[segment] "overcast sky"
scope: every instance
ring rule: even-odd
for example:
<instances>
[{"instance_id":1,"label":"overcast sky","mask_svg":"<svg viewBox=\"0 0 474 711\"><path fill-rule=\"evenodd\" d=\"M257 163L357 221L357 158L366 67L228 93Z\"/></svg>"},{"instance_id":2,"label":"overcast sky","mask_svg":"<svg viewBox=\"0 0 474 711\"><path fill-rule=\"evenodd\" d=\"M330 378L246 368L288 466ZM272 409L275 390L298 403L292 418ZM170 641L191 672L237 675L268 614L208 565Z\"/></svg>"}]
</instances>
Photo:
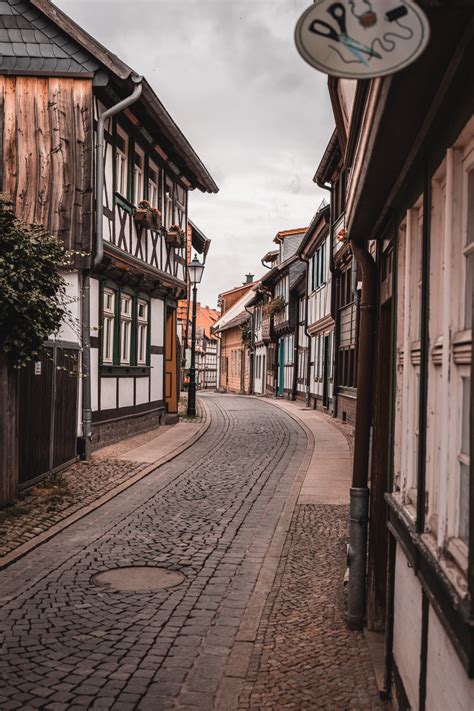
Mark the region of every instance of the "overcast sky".
<instances>
[{"instance_id":1,"label":"overcast sky","mask_svg":"<svg viewBox=\"0 0 474 711\"><path fill-rule=\"evenodd\" d=\"M278 230L307 226L325 194L311 180L334 127L327 89L327 78L306 64L295 50L293 35L296 21L312 0L55 0L57 4L84 28L138 72L145 75L220 187L218 195L202 194L196 191L190 194L189 216L212 241L199 296L200 303L215 306L218 293L243 283L247 271L259 276L263 270L260 260L264 253L273 248L272 240Z\"/></svg>"}]
</instances>

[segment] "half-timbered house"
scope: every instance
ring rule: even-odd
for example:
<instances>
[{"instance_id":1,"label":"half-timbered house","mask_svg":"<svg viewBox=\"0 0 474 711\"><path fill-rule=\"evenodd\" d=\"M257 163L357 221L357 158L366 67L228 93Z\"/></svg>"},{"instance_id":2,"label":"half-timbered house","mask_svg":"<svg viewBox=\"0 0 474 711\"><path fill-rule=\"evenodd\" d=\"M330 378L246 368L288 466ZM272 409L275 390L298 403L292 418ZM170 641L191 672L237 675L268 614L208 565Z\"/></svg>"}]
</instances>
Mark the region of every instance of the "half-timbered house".
<instances>
[{"instance_id":1,"label":"half-timbered house","mask_svg":"<svg viewBox=\"0 0 474 711\"><path fill-rule=\"evenodd\" d=\"M357 332L359 312L358 307L359 296L357 264L348 241L345 223L345 207L346 173L343 157L347 142L348 120L347 116L353 99L352 82L346 80L336 81L331 78L329 84L337 127L328 144L313 180L321 187L330 191L329 227L330 235L328 265L331 269L331 294L335 322L333 352L333 389L332 406L337 417L354 425L355 423L357 400ZM323 348L331 346L327 341ZM324 290L326 296L330 293Z\"/></svg>"},{"instance_id":2,"label":"half-timbered house","mask_svg":"<svg viewBox=\"0 0 474 711\"><path fill-rule=\"evenodd\" d=\"M346 220L349 240L361 270L362 285L359 329L358 392L352 498L349 597L349 622L359 626L365 617L368 628L385 634L385 691L392 694L395 707L401 709L471 709L474 704L474 556L473 389L472 358L474 246L474 29L472 7L456 2L426 9L431 28L430 44L418 61L397 75L358 84L351 111L345 167L349 172ZM368 520L368 565L366 557Z\"/></svg>"},{"instance_id":3,"label":"half-timbered house","mask_svg":"<svg viewBox=\"0 0 474 711\"><path fill-rule=\"evenodd\" d=\"M316 213L298 251L298 256L307 263L308 267L306 276L305 303L306 318L304 322L310 341L309 359L305 364L304 374L308 388L308 403L316 409L322 409L332 412L333 392L334 329L332 278L332 246L329 226L330 220L330 206L324 202ZM301 304L300 312L304 309Z\"/></svg>"},{"instance_id":4,"label":"half-timbered house","mask_svg":"<svg viewBox=\"0 0 474 711\"><path fill-rule=\"evenodd\" d=\"M278 256L271 270L261 278L261 285L272 296L264 308L268 317L268 322L276 348L273 393L279 396L293 397L296 393L297 379L294 374L298 372L298 351L296 340L299 315L299 302L301 295L295 287L299 285L303 267L296 254L297 250L307 228L282 231L278 232L274 240L278 247Z\"/></svg>"},{"instance_id":5,"label":"half-timbered house","mask_svg":"<svg viewBox=\"0 0 474 711\"><path fill-rule=\"evenodd\" d=\"M52 358L24 370L21 376L21 482L27 482L76 458L78 435L84 451L129 432L150 428L177 411L176 301L186 293L186 247L188 191L195 188L209 192L218 191L214 181L147 81L93 39L48 0L6 0L0 4L1 59L0 64L1 190L11 196L17 216L29 223L41 223L76 254L74 268L66 275L75 327L65 325L58 337L47 344Z\"/></svg>"}]
</instances>

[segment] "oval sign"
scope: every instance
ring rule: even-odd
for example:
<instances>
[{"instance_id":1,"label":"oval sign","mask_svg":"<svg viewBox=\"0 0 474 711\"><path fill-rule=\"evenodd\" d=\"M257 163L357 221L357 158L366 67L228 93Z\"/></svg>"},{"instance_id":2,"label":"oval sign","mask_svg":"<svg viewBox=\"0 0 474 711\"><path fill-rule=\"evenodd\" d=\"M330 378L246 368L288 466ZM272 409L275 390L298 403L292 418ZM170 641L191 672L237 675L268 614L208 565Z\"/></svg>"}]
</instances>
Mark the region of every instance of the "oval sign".
<instances>
[{"instance_id":1,"label":"oval sign","mask_svg":"<svg viewBox=\"0 0 474 711\"><path fill-rule=\"evenodd\" d=\"M416 60L424 50L428 42L430 33L428 20L422 10L411 0L318 0L304 12L297 24L295 32L296 46L303 59L320 71L338 77L354 79L374 78L398 72Z\"/></svg>"}]
</instances>

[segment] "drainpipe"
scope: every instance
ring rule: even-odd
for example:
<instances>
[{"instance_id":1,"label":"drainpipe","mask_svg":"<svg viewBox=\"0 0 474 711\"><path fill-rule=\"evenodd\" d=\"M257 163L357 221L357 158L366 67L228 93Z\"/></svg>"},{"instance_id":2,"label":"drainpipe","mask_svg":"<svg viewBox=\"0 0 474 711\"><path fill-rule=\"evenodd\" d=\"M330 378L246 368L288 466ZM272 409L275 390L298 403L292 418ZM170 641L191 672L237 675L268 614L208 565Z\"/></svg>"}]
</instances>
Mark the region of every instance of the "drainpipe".
<instances>
[{"instance_id":1,"label":"drainpipe","mask_svg":"<svg viewBox=\"0 0 474 711\"><path fill-rule=\"evenodd\" d=\"M365 618L366 598L366 568L369 490L368 485L368 478L372 401L372 389L374 342L376 286L376 265L366 247L351 241L354 256L362 272L362 290L360 300L359 342L358 346L359 352L357 371L357 407L354 446L353 480L350 492L350 525L348 558L349 572L347 625L353 629L361 629Z\"/></svg>"},{"instance_id":2,"label":"drainpipe","mask_svg":"<svg viewBox=\"0 0 474 711\"><path fill-rule=\"evenodd\" d=\"M299 259L306 264L306 277L305 300L305 317L304 330L307 340L307 352L306 379L307 387L306 402L307 406L310 406L311 398L311 365L312 343L312 337L308 330L308 316L309 290L308 281L310 278L310 259L298 254Z\"/></svg>"},{"instance_id":3,"label":"drainpipe","mask_svg":"<svg viewBox=\"0 0 474 711\"><path fill-rule=\"evenodd\" d=\"M251 339L251 343L249 349L249 358L250 362L249 367L249 395L253 394L254 386L254 375L255 353L255 340L254 319L254 315L247 306L244 306L244 310L249 314L250 318Z\"/></svg>"},{"instance_id":4,"label":"drainpipe","mask_svg":"<svg viewBox=\"0 0 474 711\"><path fill-rule=\"evenodd\" d=\"M95 189L95 218L96 253L93 263L94 268L101 263L103 258L103 206L104 166L104 141L105 121L123 110L137 101L142 93L142 86L143 76L133 76L132 81L136 85L131 95L105 111L99 116L96 135L96 153L95 168L96 172ZM85 269L83 273L81 295L82 317L81 321L82 355L82 444L81 459L89 460L90 454L92 432L91 421L91 364L90 341L90 269Z\"/></svg>"}]
</instances>

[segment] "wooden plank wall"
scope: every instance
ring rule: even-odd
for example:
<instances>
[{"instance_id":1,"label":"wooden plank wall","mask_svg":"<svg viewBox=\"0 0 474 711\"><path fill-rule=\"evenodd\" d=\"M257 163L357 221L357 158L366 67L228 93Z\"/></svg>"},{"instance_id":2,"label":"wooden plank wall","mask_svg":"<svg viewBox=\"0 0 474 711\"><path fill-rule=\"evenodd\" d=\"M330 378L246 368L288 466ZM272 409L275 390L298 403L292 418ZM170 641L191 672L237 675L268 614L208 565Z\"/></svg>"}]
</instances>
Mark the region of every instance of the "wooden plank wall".
<instances>
[{"instance_id":1,"label":"wooden plank wall","mask_svg":"<svg viewBox=\"0 0 474 711\"><path fill-rule=\"evenodd\" d=\"M18 217L29 223L39 223L64 242L66 248L90 252L92 244L92 165L93 158L92 83L90 79L53 78L0 76L0 106L3 105L3 192L10 195Z\"/></svg>"}]
</instances>

